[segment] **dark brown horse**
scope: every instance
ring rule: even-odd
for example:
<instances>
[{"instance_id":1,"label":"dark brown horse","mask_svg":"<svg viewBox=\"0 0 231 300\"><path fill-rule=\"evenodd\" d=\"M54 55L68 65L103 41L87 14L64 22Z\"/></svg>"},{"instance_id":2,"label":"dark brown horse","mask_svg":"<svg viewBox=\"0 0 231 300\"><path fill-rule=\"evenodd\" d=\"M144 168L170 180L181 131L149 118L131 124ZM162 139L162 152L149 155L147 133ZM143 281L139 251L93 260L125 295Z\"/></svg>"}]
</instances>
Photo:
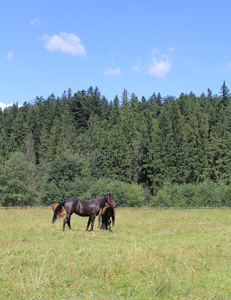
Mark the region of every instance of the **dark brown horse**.
<instances>
[{"instance_id":1,"label":"dark brown horse","mask_svg":"<svg viewBox=\"0 0 231 300\"><path fill-rule=\"evenodd\" d=\"M98 222L98 229L100 229L100 221L102 221L102 228L108 230L110 230L111 226L111 218L112 220L112 231L114 232L115 215L115 213L116 215L114 206L110 205L111 204L106 203L104 208L101 208L99 213Z\"/></svg>"},{"instance_id":2,"label":"dark brown horse","mask_svg":"<svg viewBox=\"0 0 231 300\"><path fill-rule=\"evenodd\" d=\"M110 205L115 207L116 205L112 194L107 194L109 195L103 195L97 198L86 201L81 200L73 198L68 199L60 202L56 209L55 209L53 218L52 223L56 221L58 214L62 208L63 207L65 208L66 212L66 218L64 219L63 226L63 231L65 230L65 226L67 223L69 227L72 231L71 227L70 222L71 215L74 213L80 216L87 217L89 217L86 230L88 230L90 224L91 222L91 232L93 232L93 230L95 218L99 213L100 209L104 207L106 203L109 203Z\"/></svg>"},{"instance_id":3,"label":"dark brown horse","mask_svg":"<svg viewBox=\"0 0 231 300\"><path fill-rule=\"evenodd\" d=\"M65 215L64 212L64 206L63 208L62 206L61 211L58 212L58 216L61 217L63 217ZM53 211L54 212L56 208L59 204L60 203L55 203L55 205L54 203L52 207Z\"/></svg>"}]
</instances>

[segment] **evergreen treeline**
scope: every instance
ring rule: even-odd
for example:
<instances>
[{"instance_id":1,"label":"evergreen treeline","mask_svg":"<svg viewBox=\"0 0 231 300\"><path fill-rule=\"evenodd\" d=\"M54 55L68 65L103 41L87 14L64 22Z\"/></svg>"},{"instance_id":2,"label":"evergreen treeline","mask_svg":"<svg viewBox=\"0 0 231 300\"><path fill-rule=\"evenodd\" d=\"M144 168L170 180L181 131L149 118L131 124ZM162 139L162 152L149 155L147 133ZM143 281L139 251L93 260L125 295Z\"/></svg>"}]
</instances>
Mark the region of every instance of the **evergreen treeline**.
<instances>
[{"instance_id":1,"label":"evergreen treeline","mask_svg":"<svg viewBox=\"0 0 231 300\"><path fill-rule=\"evenodd\" d=\"M111 103L102 95L97 87L79 91L73 95L71 89L56 98L53 94L46 99L37 97L32 103L25 103L21 108L15 105L0 112L0 205L25 205L38 203L48 205L68 197L89 198L109 191L115 193L117 203L122 206L138 206L150 201L153 195L152 203L161 206L160 195L170 187L177 186L192 186L209 183L230 185L231 171L231 95L224 81L219 95L213 95L210 90L199 97L192 93L182 94L177 98L168 96L164 98L159 94L153 93L149 99L140 99L124 90L120 99L117 95Z\"/></svg>"}]
</instances>

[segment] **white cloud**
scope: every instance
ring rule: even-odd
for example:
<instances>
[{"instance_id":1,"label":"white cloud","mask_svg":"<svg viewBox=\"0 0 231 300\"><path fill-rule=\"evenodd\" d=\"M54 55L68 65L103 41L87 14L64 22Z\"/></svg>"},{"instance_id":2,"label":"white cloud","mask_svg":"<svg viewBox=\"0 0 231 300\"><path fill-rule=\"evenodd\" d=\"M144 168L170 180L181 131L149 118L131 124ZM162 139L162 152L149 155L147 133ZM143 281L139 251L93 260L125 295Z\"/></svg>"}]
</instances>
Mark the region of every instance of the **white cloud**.
<instances>
[{"instance_id":1,"label":"white cloud","mask_svg":"<svg viewBox=\"0 0 231 300\"><path fill-rule=\"evenodd\" d=\"M132 71L135 72L140 72L141 70L140 71L140 66L136 65L135 65L133 66L132 67Z\"/></svg>"},{"instance_id":2,"label":"white cloud","mask_svg":"<svg viewBox=\"0 0 231 300\"><path fill-rule=\"evenodd\" d=\"M148 74L159 78L164 78L169 72L172 64L168 57L164 55L163 54L160 58L154 57L153 56L152 61L149 65L148 63Z\"/></svg>"},{"instance_id":3,"label":"white cloud","mask_svg":"<svg viewBox=\"0 0 231 300\"><path fill-rule=\"evenodd\" d=\"M36 18L30 21L30 25L36 27L40 27L42 24L39 17Z\"/></svg>"},{"instance_id":4,"label":"white cloud","mask_svg":"<svg viewBox=\"0 0 231 300\"><path fill-rule=\"evenodd\" d=\"M154 48L151 53L152 59L151 57L151 62L144 65L142 63L140 59L138 59L136 63L132 66L131 70L134 72L144 72L150 76L154 76L158 78L164 78L170 71L172 64L172 62L170 58L170 53L175 51L175 48L171 47L169 47L167 51L168 54L162 54L158 49Z\"/></svg>"},{"instance_id":5,"label":"white cloud","mask_svg":"<svg viewBox=\"0 0 231 300\"><path fill-rule=\"evenodd\" d=\"M171 46L170 46L168 50L168 52L174 52L175 50L175 48Z\"/></svg>"},{"instance_id":6,"label":"white cloud","mask_svg":"<svg viewBox=\"0 0 231 300\"><path fill-rule=\"evenodd\" d=\"M152 50L152 55L158 55L159 54L159 50L155 48Z\"/></svg>"},{"instance_id":7,"label":"white cloud","mask_svg":"<svg viewBox=\"0 0 231 300\"><path fill-rule=\"evenodd\" d=\"M14 55L13 51L11 51L7 53L7 59L9 60L13 60L14 59Z\"/></svg>"},{"instance_id":8,"label":"white cloud","mask_svg":"<svg viewBox=\"0 0 231 300\"><path fill-rule=\"evenodd\" d=\"M114 69L112 69L110 68L104 72L104 75L109 76L114 76L121 75L121 71L119 67L118 67Z\"/></svg>"},{"instance_id":9,"label":"white cloud","mask_svg":"<svg viewBox=\"0 0 231 300\"><path fill-rule=\"evenodd\" d=\"M13 103L7 104L2 103L4 102L0 102L0 108L2 108L2 110L3 110L8 107L13 106Z\"/></svg>"},{"instance_id":10,"label":"white cloud","mask_svg":"<svg viewBox=\"0 0 231 300\"><path fill-rule=\"evenodd\" d=\"M140 59L138 59L135 65L132 66L131 70L134 72L141 72L142 70L142 64Z\"/></svg>"},{"instance_id":11,"label":"white cloud","mask_svg":"<svg viewBox=\"0 0 231 300\"><path fill-rule=\"evenodd\" d=\"M45 46L43 47L49 51L58 51L66 53L73 55L86 55L86 51L84 46L81 42L80 38L76 35L72 33L61 32L59 35L54 35L50 37L48 35L44 35L43 38L46 42Z\"/></svg>"},{"instance_id":12,"label":"white cloud","mask_svg":"<svg viewBox=\"0 0 231 300\"><path fill-rule=\"evenodd\" d=\"M2 102L0 102L0 108L3 110L6 108L13 106L15 103L6 104ZM22 107L22 105L16 104L18 107L18 108Z\"/></svg>"}]
</instances>

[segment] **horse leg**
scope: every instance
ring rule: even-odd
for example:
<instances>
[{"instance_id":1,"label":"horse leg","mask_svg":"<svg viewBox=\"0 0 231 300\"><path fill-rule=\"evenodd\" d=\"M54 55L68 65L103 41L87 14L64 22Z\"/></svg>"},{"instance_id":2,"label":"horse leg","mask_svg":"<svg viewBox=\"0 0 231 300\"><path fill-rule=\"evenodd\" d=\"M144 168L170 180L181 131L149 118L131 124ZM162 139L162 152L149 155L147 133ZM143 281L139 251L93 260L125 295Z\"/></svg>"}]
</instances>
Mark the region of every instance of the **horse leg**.
<instances>
[{"instance_id":1,"label":"horse leg","mask_svg":"<svg viewBox=\"0 0 231 300\"><path fill-rule=\"evenodd\" d=\"M91 218L91 232L93 232L94 223L96 215L92 215Z\"/></svg>"},{"instance_id":2,"label":"horse leg","mask_svg":"<svg viewBox=\"0 0 231 300\"><path fill-rule=\"evenodd\" d=\"M110 231L111 229L111 221L110 217L107 221L107 231Z\"/></svg>"},{"instance_id":3,"label":"horse leg","mask_svg":"<svg viewBox=\"0 0 231 300\"><path fill-rule=\"evenodd\" d=\"M104 231L106 229L107 231L107 218L104 218L103 227Z\"/></svg>"},{"instance_id":4,"label":"horse leg","mask_svg":"<svg viewBox=\"0 0 231 300\"><path fill-rule=\"evenodd\" d=\"M65 226L67 222L67 215L63 222L63 229L61 230L65 231Z\"/></svg>"},{"instance_id":5,"label":"horse leg","mask_svg":"<svg viewBox=\"0 0 231 300\"><path fill-rule=\"evenodd\" d=\"M112 230L111 229L111 219L109 217L108 222L108 231Z\"/></svg>"},{"instance_id":6,"label":"horse leg","mask_svg":"<svg viewBox=\"0 0 231 300\"><path fill-rule=\"evenodd\" d=\"M91 221L91 215L88 220L86 231L88 231L89 226Z\"/></svg>"},{"instance_id":7,"label":"horse leg","mask_svg":"<svg viewBox=\"0 0 231 300\"><path fill-rule=\"evenodd\" d=\"M107 218L105 218L104 223L104 229L107 230L107 226L108 222L107 224Z\"/></svg>"},{"instance_id":8,"label":"horse leg","mask_svg":"<svg viewBox=\"0 0 231 300\"><path fill-rule=\"evenodd\" d=\"M68 225L70 230L73 231L70 224L70 217L67 222Z\"/></svg>"},{"instance_id":9,"label":"horse leg","mask_svg":"<svg viewBox=\"0 0 231 300\"><path fill-rule=\"evenodd\" d=\"M101 214L99 212L98 219L98 230L100 230L100 224Z\"/></svg>"},{"instance_id":10,"label":"horse leg","mask_svg":"<svg viewBox=\"0 0 231 300\"><path fill-rule=\"evenodd\" d=\"M112 230L114 233L114 227L115 219L114 215L112 215Z\"/></svg>"},{"instance_id":11,"label":"horse leg","mask_svg":"<svg viewBox=\"0 0 231 300\"><path fill-rule=\"evenodd\" d=\"M70 221L71 215L67 214L63 222L63 229L61 230L65 231L65 225L67 224L71 231L72 229L70 223Z\"/></svg>"}]
</instances>

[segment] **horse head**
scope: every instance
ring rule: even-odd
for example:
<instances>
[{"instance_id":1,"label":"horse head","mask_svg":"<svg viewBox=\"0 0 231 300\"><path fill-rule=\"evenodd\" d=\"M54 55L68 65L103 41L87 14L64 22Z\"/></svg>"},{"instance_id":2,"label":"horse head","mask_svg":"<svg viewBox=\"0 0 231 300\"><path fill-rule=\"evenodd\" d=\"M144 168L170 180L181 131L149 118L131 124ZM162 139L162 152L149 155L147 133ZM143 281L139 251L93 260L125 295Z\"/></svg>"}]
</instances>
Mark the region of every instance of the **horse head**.
<instances>
[{"instance_id":1,"label":"horse head","mask_svg":"<svg viewBox=\"0 0 231 300\"><path fill-rule=\"evenodd\" d=\"M116 207L116 201L115 203L114 198L112 194L110 192L108 195L107 203L114 208Z\"/></svg>"}]
</instances>

